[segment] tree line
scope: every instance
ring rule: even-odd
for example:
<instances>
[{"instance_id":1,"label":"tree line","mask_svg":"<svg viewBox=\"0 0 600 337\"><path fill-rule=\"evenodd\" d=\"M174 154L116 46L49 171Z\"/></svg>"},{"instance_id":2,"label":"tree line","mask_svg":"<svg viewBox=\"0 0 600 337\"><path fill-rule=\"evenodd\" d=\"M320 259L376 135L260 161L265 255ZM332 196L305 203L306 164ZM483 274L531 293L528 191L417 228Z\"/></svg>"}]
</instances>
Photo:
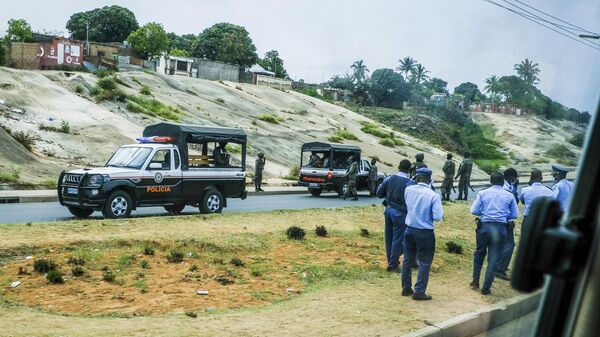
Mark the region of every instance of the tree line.
<instances>
[{"instance_id":1,"label":"tree line","mask_svg":"<svg viewBox=\"0 0 600 337\"><path fill-rule=\"evenodd\" d=\"M205 29L199 34L188 34L178 35L172 32L167 33L162 24L155 22L150 22L140 26L133 12L126 8L114 5L72 14L66 24L71 38L79 40L108 43L113 42L127 42L138 51L141 57L149 59L155 58L165 52L175 56L194 57L238 65L244 67L249 67L257 63L267 70L274 72L276 77L289 78L283 61L276 50L267 51L263 58L259 57L255 46L248 32L244 27L225 22L216 24ZM0 43L0 64L5 64L6 41L31 42L33 33L31 27L24 19L10 19L4 43Z\"/></svg>"}]
</instances>

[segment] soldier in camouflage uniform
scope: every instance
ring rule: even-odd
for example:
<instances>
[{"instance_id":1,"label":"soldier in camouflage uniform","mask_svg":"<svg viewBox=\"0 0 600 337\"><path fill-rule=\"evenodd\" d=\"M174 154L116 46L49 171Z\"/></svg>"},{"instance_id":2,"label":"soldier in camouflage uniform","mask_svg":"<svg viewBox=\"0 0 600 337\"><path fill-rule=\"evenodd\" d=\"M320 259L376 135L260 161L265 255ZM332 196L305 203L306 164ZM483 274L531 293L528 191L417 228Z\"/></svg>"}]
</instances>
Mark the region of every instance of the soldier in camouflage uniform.
<instances>
[{"instance_id":1,"label":"soldier in camouflage uniform","mask_svg":"<svg viewBox=\"0 0 600 337\"><path fill-rule=\"evenodd\" d=\"M441 190L442 200L450 201L450 194L453 188L453 184L455 171L455 162L452 160L453 156L452 154L447 154L447 160L444 165L442 169L444 173L444 179L442 183Z\"/></svg>"},{"instance_id":2,"label":"soldier in camouflage uniform","mask_svg":"<svg viewBox=\"0 0 600 337\"><path fill-rule=\"evenodd\" d=\"M376 166L377 160L373 158L371 161L371 167L368 174L369 187L370 191L370 196L374 196L376 194L378 177L378 167Z\"/></svg>"},{"instance_id":3,"label":"soldier in camouflage uniform","mask_svg":"<svg viewBox=\"0 0 600 337\"><path fill-rule=\"evenodd\" d=\"M413 180L416 174L416 170L423 167L427 168L427 166L424 162L424 154L422 153L417 153L415 156L416 161L413 163L409 171L410 178Z\"/></svg>"},{"instance_id":4,"label":"soldier in camouflage uniform","mask_svg":"<svg viewBox=\"0 0 600 337\"><path fill-rule=\"evenodd\" d=\"M254 183L256 192L265 191L261 188L262 180L262 175L266 161L264 155L261 151L259 154L258 152L258 157L255 162L255 172Z\"/></svg>"},{"instance_id":5,"label":"soldier in camouflage uniform","mask_svg":"<svg viewBox=\"0 0 600 337\"><path fill-rule=\"evenodd\" d=\"M354 196L352 200L358 200L357 192L356 187L356 179L359 171L358 166L358 158L353 156L352 162L346 173L346 176L348 180L347 185L348 186L344 194L344 200L350 195Z\"/></svg>"},{"instance_id":6,"label":"soldier in camouflage uniform","mask_svg":"<svg viewBox=\"0 0 600 337\"><path fill-rule=\"evenodd\" d=\"M454 179L458 179L460 176L458 187L458 196L457 200L467 200L470 183L470 179L473 163L469 153L465 153L464 158L459 167L457 174ZM463 192L464 194L464 199L463 198Z\"/></svg>"}]
</instances>

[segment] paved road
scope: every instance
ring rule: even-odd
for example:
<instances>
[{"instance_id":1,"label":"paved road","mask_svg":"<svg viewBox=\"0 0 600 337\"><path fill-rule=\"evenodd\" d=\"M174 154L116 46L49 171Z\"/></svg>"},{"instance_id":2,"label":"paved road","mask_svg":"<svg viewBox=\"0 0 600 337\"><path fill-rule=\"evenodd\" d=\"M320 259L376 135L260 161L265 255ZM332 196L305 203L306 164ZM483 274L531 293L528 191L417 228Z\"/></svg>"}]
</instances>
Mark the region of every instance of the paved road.
<instances>
[{"instance_id":1,"label":"paved road","mask_svg":"<svg viewBox=\"0 0 600 337\"><path fill-rule=\"evenodd\" d=\"M494 337L517 336L523 336L521 337L531 336L534 331L537 315L537 311L533 311L533 312L498 327L476 336L474 337Z\"/></svg>"},{"instance_id":2,"label":"paved road","mask_svg":"<svg viewBox=\"0 0 600 337\"><path fill-rule=\"evenodd\" d=\"M228 200L228 207L223 210L227 213L236 212L267 211L283 209L329 208L362 205L380 204L381 200L375 197L370 197L361 193L358 201L344 200L338 197L336 193L325 193L318 197L314 197L308 194L249 196L246 200L234 199ZM4 204L0 204L0 223L5 224L17 223L62 221L74 218L67 209L56 202L44 202L42 203ZM145 216L166 215L166 211L161 207L144 207L132 212L132 216ZM193 214L198 213L198 209L187 205L182 214ZM95 212L91 218L102 218L101 212ZM469 200L475 197L476 193L469 193ZM475 188L476 192L483 188ZM457 195L452 195L453 199Z\"/></svg>"}]
</instances>

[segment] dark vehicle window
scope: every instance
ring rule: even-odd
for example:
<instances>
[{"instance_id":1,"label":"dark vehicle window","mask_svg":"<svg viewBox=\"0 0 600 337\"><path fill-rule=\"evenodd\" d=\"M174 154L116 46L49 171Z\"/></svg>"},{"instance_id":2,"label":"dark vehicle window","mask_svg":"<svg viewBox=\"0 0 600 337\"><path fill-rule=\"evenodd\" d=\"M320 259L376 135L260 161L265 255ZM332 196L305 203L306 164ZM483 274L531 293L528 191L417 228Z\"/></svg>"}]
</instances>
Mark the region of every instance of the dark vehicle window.
<instances>
[{"instance_id":1,"label":"dark vehicle window","mask_svg":"<svg viewBox=\"0 0 600 337\"><path fill-rule=\"evenodd\" d=\"M174 155L175 169L179 169L180 167L180 162L179 151L177 150L172 150L174 151Z\"/></svg>"},{"instance_id":2,"label":"dark vehicle window","mask_svg":"<svg viewBox=\"0 0 600 337\"><path fill-rule=\"evenodd\" d=\"M120 167L129 168L140 169L152 151L152 148L136 147L125 147L118 149L115 153L107 163L106 166L115 167Z\"/></svg>"},{"instance_id":3,"label":"dark vehicle window","mask_svg":"<svg viewBox=\"0 0 600 337\"><path fill-rule=\"evenodd\" d=\"M302 166L310 168L329 168L330 155L330 151L306 151L302 153Z\"/></svg>"},{"instance_id":4,"label":"dark vehicle window","mask_svg":"<svg viewBox=\"0 0 600 337\"><path fill-rule=\"evenodd\" d=\"M153 156L148 166L150 169L150 165L154 163L158 163L160 164L162 168L160 169L165 170L171 170L170 150L158 150Z\"/></svg>"}]
</instances>

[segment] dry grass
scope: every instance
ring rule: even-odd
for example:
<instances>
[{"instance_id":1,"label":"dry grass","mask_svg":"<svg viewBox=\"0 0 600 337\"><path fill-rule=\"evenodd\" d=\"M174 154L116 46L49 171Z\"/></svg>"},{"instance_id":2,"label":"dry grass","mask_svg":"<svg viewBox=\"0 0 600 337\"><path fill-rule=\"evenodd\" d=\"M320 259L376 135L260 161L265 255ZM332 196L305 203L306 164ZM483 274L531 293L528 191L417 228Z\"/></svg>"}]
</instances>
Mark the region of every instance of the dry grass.
<instances>
[{"instance_id":1,"label":"dry grass","mask_svg":"<svg viewBox=\"0 0 600 337\"><path fill-rule=\"evenodd\" d=\"M474 245L474 224L466 203L445 204L445 219L436 227L437 245L428 292L435 298L432 302L418 303L402 296L398 275L384 272L383 220L382 209L375 206L261 213L141 218L117 221L95 220L26 225L0 225L0 299L0 324L7 335L90 335L107 336L130 335L162 335L181 336L195 333L200 325L204 335L370 335L395 335L425 326L427 322L441 321L457 315L476 310L515 295L506 282L495 281L492 297L484 297L468 288ZM47 285L31 275L25 275L26 282L16 289L42 292L38 306L24 306L6 285L16 278L17 267L25 263L22 257L31 253L36 257L66 258L68 254L85 258L89 281L66 278L64 285ZM102 288L105 306L112 306L113 315L97 317L83 315L63 316L54 312L67 312L66 305L86 306L86 291L91 285ZM230 275L236 282L228 286L215 285L213 280L183 280L192 263L199 267L195 274L203 275L203 271L236 269ZM181 265L166 263L165 256L177 245L184 248L195 247L194 255ZM128 272L117 274L116 284L98 285L102 266L107 264L113 270L119 265ZM203 286L214 286L215 298L173 292L173 284L193 292ZM307 238L302 241L287 241L285 231L291 224L307 229ZM446 243L449 239L464 246L464 255L445 253ZM219 266L220 261L228 261L234 256L241 256L248 267ZM214 304L215 299L248 298L248 305ZM150 260L151 269L140 269L138 261L127 263L133 251L139 251L138 260ZM319 238L310 230L324 223L330 231L328 238ZM130 310L147 296L154 301L146 305L159 310ZM156 256L142 256L143 250L148 243L156 244ZM183 313L190 310L199 314L193 321ZM140 272L143 272L145 295L140 292ZM69 295L61 289L86 284L88 288L74 287ZM360 228L368 228L369 238L360 237ZM281 291L290 287L295 289L290 295ZM73 297L70 301L62 302L63 295ZM166 303L175 303L165 310Z\"/></svg>"}]
</instances>

